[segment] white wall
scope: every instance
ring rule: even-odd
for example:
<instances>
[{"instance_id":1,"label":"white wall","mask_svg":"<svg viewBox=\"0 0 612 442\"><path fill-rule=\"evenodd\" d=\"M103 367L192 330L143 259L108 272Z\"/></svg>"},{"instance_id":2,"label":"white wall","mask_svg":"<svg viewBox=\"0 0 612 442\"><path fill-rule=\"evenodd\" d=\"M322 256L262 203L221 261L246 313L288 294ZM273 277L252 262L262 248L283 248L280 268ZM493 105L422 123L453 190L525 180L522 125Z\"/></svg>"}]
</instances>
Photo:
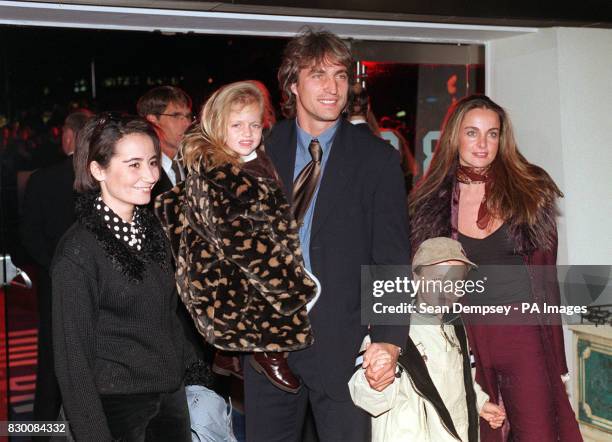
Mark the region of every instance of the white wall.
<instances>
[{"instance_id":1,"label":"white wall","mask_svg":"<svg viewBox=\"0 0 612 442\"><path fill-rule=\"evenodd\" d=\"M580 28L551 28L541 30L537 33L489 42L487 50L487 94L508 110L513 122L520 149L530 161L542 166L550 173L566 196L560 202L562 216L559 221L559 264L612 264L612 30Z\"/></svg>"},{"instance_id":2,"label":"white wall","mask_svg":"<svg viewBox=\"0 0 612 442\"><path fill-rule=\"evenodd\" d=\"M553 178L565 194L559 205L562 215L559 220L559 264L600 265L612 265L612 29L551 28L541 29L538 33L492 41L487 44L486 64L487 74L487 95L507 109L512 119L519 147L528 160L543 167ZM566 353L571 356L571 335L566 331ZM575 374L572 357L568 357L568 365L571 373Z\"/></svg>"},{"instance_id":3,"label":"white wall","mask_svg":"<svg viewBox=\"0 0 612 442\"><path fill-rule=\"evenodd\" d=\"M561 94L561 121L566 191L566 218L568 249L568 263L573 264L612 264L612 34L612 30L562 29L557 30L559 85Z\"/></svg>"}]
</instances>

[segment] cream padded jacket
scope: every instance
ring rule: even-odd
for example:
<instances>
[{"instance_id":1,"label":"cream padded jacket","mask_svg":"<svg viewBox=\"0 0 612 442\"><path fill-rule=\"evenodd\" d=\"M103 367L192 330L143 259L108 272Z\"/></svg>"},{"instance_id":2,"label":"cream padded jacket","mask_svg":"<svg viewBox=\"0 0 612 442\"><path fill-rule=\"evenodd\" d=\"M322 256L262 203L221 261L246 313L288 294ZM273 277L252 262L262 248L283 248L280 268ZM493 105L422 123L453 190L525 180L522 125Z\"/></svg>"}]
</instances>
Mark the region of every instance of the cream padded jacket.
<instances>
[{"instance_id":1,"label":"cream padded jacket","mask_svg":"<svg viewBox=\"0 0 612 442\"><path fill-rule=\"evenodd\" d=\"M416 392L407 373L403 371L400 378L381 392L371 389L365 377L365 370L359 368L349 382L349 390L354 403L372 415L372 442L403 442L412 440L422 442L456 442L457 440L443 425L434 407ZM468 440L468 415L466 406L462 356L457 347L449 344L448 339L457 343L454 327L450 325L443 325L446 338L442 333L439 325L415 325L410 327L410 336L424 358L430 375L453 420L456 429L463 442ZM474 382L478 412L489 398L482 390L478 384ZM368 341L366 336L362 349Z\"/></svg>"}]
</instances>

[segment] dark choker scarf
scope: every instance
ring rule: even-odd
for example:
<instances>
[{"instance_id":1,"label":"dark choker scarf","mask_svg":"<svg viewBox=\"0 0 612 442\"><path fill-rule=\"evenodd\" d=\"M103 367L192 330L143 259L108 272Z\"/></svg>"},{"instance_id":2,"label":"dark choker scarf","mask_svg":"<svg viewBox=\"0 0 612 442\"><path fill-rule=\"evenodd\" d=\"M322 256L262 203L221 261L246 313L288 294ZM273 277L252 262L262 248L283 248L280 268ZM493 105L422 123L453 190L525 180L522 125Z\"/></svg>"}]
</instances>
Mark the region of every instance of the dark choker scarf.
<instances>
[{"instance_id":1,"label":"dark choker scarf","mask_svg":"<svg viewBox=\"0 0 612 442\"><path fill-rule=\"evenodd\" d=\"M457 181L464 184L476 184L485 183L485 190L483 198L478 211L477 224L479 229L484 230L488 225L491 219L491 215L487 208L487 199L490 194L493 178L491 167L489 166L483 168L467 167L469 166L458 165L456 172Z\"/></svg>"}]
</instances>

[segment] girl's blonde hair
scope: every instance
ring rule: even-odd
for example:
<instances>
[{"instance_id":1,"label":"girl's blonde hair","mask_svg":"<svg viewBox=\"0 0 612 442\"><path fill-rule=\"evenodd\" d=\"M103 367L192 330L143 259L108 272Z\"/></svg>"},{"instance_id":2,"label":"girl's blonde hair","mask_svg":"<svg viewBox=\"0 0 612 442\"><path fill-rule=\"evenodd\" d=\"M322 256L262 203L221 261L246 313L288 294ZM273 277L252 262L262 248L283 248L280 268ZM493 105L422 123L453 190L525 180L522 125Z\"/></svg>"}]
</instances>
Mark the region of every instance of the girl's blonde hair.
<instances>
[{"instance_id":1,"label":"girl's blonde hair","mask_svg":"<svg viewBox=\"0 0 612 442\"><path fill-rule=\"evenodd\" d=\"M239 165L239 155L226 146L226 130L230 113L235 110L240 110L248 105L256 104L262 112L262 124L264 128L269 127L273 122L274 114L272 110L269 98L269 94L262 83L254 81L242 81L226 85L217 90L207 101L202 108L199 124L195 125L184 137L180 147L180 152L184 165L189 171L200 172L202 165L207 170L229 163Z\"/></svg>"}]
</instances>

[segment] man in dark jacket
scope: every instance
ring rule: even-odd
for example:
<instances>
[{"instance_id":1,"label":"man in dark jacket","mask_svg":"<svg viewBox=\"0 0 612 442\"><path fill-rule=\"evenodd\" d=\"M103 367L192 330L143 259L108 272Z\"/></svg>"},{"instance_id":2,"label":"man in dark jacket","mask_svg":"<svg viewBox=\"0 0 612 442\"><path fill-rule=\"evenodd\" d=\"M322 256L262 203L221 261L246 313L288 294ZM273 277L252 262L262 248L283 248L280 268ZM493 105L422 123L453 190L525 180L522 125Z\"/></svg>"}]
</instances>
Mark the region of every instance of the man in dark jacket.
<instances>
[{"instance_id":1,"label":"man in dark jacket","mask_svg":"<svg viewBox=\"0 0 612 442\"><path fill-rule=\"evenodd\" d=\"M93 114L87 109L79 109L67 115L62 130L62 149L68 157L60 163L34 172L28 182L25 194L21 229L22 243L28 253L38 266L38 285L37 289L39 317L37 378L34 408L34 421L51 421L57 418L61 401L59 389L55 375L51 335L51 283L49 273L50 264L56 247L61 237L75 220L73 184L74 180L73 157L77 134Z\"/></svg>"},{"instance_id":2,"label":"man in dark jacket","mask_svg":"<svg viewBox=\"0 0 612 442\"><path fill-rule=\"evenodd\" d=\"M297 394L286 393L276 388L249 366L245 365L245 385L247 438L250 442L299 441L305 415L310 403L320 441L369 441L369 416L352 404L347 384L351 376L361 341L368 332L367 324L361 324L360 275L362 265L409 264L410 258L404 188L399 156L393 148L371 134L359 129L340 117L345 108L352 75L352 57L344 43L334 34L308 30L290 41L286 48L278 76L283 95L283 111L288 119L276 125L266 141L266 150L277 168L300 228L299 233L306 266L321 281L321 295L309 314L315 339L314 345L304 350L289 353L290 369L301 378L303 386ZM373 342L369 349L368 360L383 358L390 362L365 371L371 386L382 388L393 381L400 348L406 340L407 329L399 327L372 326L370 332Z\"/></svg>"}]
</instances>

